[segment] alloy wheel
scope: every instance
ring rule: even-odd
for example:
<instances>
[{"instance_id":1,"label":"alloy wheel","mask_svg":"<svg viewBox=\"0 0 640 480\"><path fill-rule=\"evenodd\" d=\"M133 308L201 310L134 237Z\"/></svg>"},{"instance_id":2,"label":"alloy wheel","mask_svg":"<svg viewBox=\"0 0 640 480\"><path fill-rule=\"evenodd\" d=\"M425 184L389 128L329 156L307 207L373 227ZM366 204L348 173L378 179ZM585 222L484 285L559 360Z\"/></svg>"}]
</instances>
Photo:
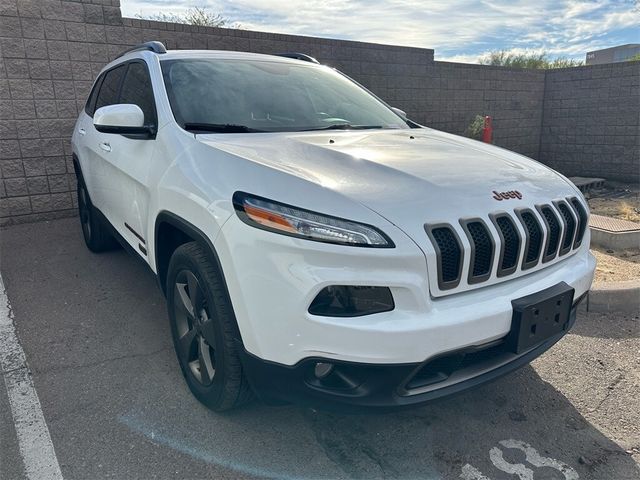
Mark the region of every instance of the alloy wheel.
<instances>
[{"instance_id":1,"label":"alloy wheel","mask_svg":"<svg viewBox=\"0 0 640 480\"><path fill-rule=\"evenodd\" d=\"M205 296L198 280L190 270L182 270L177 274L174 289L174 308L178 341L178 354L184 365L188 366L194 378L203 385L207 386L211 384L215 375L215 329L208 308Z\"/></svg>"}]
</instances>

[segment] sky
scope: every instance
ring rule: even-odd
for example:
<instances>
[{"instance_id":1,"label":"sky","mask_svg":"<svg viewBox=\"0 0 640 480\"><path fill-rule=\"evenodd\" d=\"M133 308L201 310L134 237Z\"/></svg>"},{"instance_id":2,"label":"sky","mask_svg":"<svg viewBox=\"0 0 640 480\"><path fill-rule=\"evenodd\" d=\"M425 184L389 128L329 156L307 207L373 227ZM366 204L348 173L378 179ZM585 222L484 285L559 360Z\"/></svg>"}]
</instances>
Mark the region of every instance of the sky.
<instances>
[{"instance_id":1,"label":"sky","mask_svg":"<svg viewBox=\"0 0 640 480\"><path fill-rule=\"evenodd\" d=\"M120 0L124 17L160 13L180 13L193 6L204 7L242 25L244 29L429 48L435 49L436 60L477 63L478 59L491 51L502 50L515 53L547 51L550 57L565 57L584 60L586 52L628 43L640 43L640 0L366 0Z\"/></svg>"}]
</instances>

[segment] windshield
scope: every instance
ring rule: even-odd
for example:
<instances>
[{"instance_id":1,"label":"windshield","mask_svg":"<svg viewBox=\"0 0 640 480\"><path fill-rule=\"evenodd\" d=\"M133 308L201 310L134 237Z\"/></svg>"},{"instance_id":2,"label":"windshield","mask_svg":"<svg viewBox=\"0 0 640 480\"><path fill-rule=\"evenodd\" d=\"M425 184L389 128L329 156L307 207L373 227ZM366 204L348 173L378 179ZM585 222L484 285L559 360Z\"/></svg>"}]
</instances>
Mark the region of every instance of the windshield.
<instances>
[{"instance_id":1,"label":"windshield","mask_svg":"<svg viewBox=\"0 0 640 480\"><path fill-rule=\"evenodd\" d=\"M165 60L161 62L164 80L175 119L185 129L194 131L241 132L270 132L316 130L337 128L408 128L407 124L384 104L355 83L330 68L316 65L303 65L274 61L223 60L211 59L185 59Z\"/></svg>"}]
</instances>

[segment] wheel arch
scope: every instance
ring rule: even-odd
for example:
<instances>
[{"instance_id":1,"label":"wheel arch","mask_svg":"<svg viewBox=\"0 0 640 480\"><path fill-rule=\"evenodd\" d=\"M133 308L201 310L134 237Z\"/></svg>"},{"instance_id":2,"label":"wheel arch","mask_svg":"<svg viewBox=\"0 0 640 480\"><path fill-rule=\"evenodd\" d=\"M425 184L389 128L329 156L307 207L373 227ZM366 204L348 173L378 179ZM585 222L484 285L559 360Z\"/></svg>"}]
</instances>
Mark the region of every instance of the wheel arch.
<instances>
[{"instance_id":1,"label":"wheel arch","mask_svg":"<svg viewBox=\"0 0 640 480\"><path fill-rule=\"evenodd\" d=\"M200 243L207 251L211 259L217 267L227 299L233 307L221 262L211 239L200 229L185 219L169 211L161 211L156 217L154 229L154 257L157 279L163 293L166 298L166 280L169 262L172 254L180 245L192 241ZM233 316L235 338L242 344L241 336L234 311Z\"/></svg>"}]
</instances>

